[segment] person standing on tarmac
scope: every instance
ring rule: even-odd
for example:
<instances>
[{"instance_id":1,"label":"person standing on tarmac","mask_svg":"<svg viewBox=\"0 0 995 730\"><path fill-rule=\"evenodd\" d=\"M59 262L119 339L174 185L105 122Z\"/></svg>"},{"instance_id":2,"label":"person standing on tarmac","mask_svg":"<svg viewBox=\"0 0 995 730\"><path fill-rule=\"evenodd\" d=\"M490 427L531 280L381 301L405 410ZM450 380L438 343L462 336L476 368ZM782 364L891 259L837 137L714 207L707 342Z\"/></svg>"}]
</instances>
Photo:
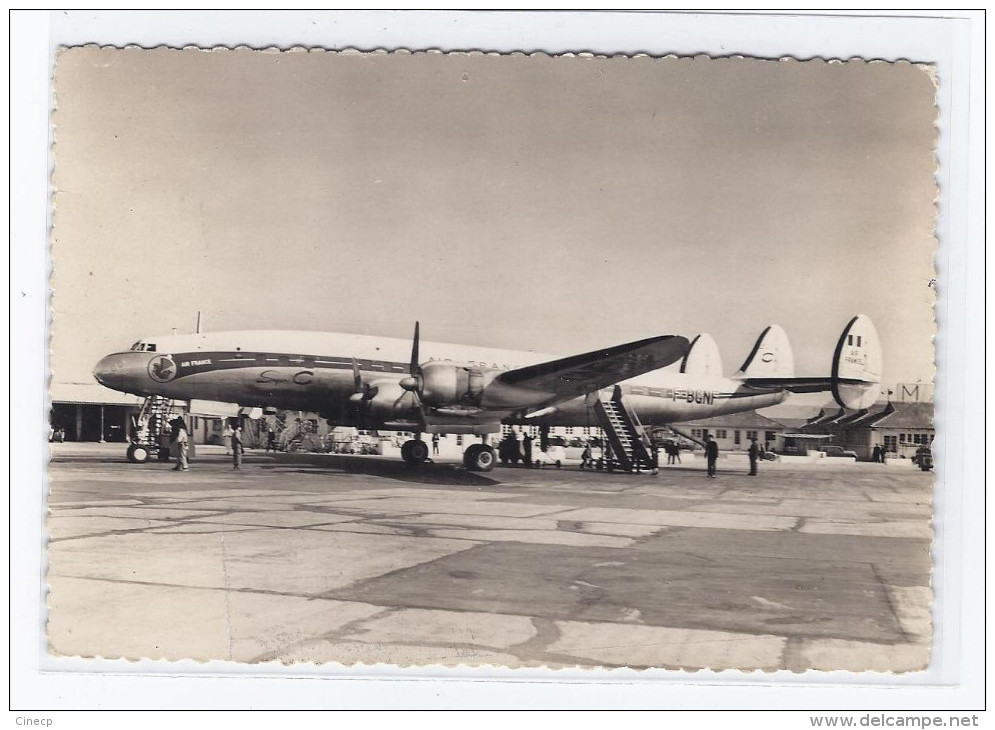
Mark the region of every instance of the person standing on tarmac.
<instances>
[{"instance_id":1,"label":"person standing on tarmac","mask_svg":"<svg viewBox=\"0 0 995 730\"><path fill-rule=\"evenodd\" d=\"M711 478L716 478L716 464L718 456L718 445L709 433L706 437L705 453L707 464L707 476Z\"/></svg>"},{"instance_id":2,"label":"person standing on tarmac","mask_svg":"<svg viewBox=\"0 0 995 730\"><path fill-rule=\"evenodd\" d=\"M177 462L174 470L188 470L188 452L189 440L186 428L185 420L180 416L173 420L173 429L172 442L176 449Z\"/></svg>"},{"instance_id":3,"label":"person standing on tarmac","mask_svg":"<svg viewBox=\"0 0 995 730\"><path fill-rule=\"evenodd\" d=\"M594 461L592 457L592 452L590 443L586 443L582 452L581 459L580 469L583 470L587 468L594 468Z\"/></svg>"},{"instance_id":4,"label":"person standing on tarmac","mask_svg":"<svg viewBox=\"0 0 995 730\"><path fill-rule=\"evenodd\" d=\"M526 433L523 440L524 463L527 468L533 468L532 457L532 451L533 437L528 433Z\"/></svg>"},{"instance_id":5,"label":"person standing on tarmac","mask_svg":"<svg viewBox=\"0 0 995 730\"><path fill-rule=\"evenodd\" d=\"M232 429L229 423L226 421L224 429L222 435L222 442L226 449L225 454L227 455L231 455L231 445Z\"/></svg>"},{"instance_id":6,"label":"person standing on tarmac","mask_svg":"<svg viewBox=\"0 0 995 730\"><path fill-rule=\"evenodd\" d=\"M231 439L233 462L233 470L240 470L242 461L242 454L244 453L244 449L242 439L242 432L240 426L236 425L233 429Z\"/></svg>"},{"instance_id":7,"label":"person standing on tarmac","mask_svg":"<svg viewBox=\"0 0 995 730\"><path fill-rule=\"evenodd\" d=\"M760 450L756 437L752 437L748 451L750 467L749 475L753 476L757 475L757 467Z\"/></svg>"}]
</instances>

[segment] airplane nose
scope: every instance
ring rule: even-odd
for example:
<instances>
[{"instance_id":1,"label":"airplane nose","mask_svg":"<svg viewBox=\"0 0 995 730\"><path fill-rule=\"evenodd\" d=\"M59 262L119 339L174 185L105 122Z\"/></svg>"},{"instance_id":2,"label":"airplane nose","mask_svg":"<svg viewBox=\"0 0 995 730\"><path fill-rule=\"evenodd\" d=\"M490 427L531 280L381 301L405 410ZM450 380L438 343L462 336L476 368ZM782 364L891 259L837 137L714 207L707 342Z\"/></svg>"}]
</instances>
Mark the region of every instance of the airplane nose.
<instances>
[{"instance_id":1,"label":"airplane nose","mask_svg":"<svg viewBox=\"0 0 995 730\"><path fill-rule=\"evenodd\" d=\"M101 384L112 389L128 392L130 386L135 387L137 373L134 353L115 353L102 358L95 366L93 372L94 378Z\"/></svg>"}]
</instances>

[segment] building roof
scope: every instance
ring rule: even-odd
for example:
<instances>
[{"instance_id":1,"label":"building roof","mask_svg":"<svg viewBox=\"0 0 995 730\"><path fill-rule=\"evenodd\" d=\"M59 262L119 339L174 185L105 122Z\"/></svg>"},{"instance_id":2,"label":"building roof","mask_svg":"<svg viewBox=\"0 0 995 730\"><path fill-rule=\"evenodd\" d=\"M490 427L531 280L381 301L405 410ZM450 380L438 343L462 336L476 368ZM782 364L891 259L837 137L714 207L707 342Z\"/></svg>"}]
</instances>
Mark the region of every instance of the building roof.
<instances>
[{"instance_id":1,"label":"building roof","mask_svg":"<svg viewBox=\"0 0 995 730\"><path fill-rule=\"evenodd\" d=\"M89 383L64 383L52 382L49 387L52 404L112 405L122 405L133 406L140 405L142 399L136 396L123 393L109 389L95 382Z\"/></svg>"},{"instance_id":2,"label":"building roof","mask_svg":"<svg viewBox=\"0 0 995 730\"><path fill-rule=\"evenodd\" d=\"M876 428L903 429L930 429L934 428L933 414L934 410L932 402L893 402L891 412L886 414L872 425Z\"/></svg>"},{"instance_id":3,"label":"building roof","mask_svg":"<svg viewBox=\"0 0 995 730\"><path fill-rule=\"evenodd\" d=\"M784 428L783 424L760 414L754 411L743 412L721 415L705 419L683 422L679 425L686 426L713 428L717 427L724 428L740 428L762 430L778 430Z\"/></svg>"},{"instance_id":4,"label":"building roof","mask_svg":"<svg viewBox=\"0 0 995 730\"><path fill-rule=\"evenodd\" d=\"M820 410L819 414L813 418L808 420L805 427L818 426L825 426L833 423L846 415L845 409L839 408L838 410L829 412L828 413L824 410Z\"/></svg>"},{"instance_id":5,"label":"building roof","mask_svg":"<svg viewBox=\"0 0 995 730\"><path fill-rule=\"evenodd\" d=\"M841 429L852 430L864 428L913 429L933 429L933 404L929 402L889 402L875 404L872 408L857 411L841 409L833 413L824 413L809 422L799 430L810 433L815 433L827 430Z\"/></svg>"}]
</instances>

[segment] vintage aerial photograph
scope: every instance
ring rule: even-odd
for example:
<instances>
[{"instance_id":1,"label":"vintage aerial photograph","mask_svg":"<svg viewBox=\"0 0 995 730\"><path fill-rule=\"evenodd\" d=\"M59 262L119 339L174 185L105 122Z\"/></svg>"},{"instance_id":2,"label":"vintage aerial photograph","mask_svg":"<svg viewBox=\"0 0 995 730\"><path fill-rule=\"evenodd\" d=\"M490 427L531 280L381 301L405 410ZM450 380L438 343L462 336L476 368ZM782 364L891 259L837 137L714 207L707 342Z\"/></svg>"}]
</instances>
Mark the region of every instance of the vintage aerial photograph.
<instances>
[{"instance_id":1,"label":"vintage aerial photograph","mask_svg":"<svg viewBox=\"0 0 995 730\"><path fill-rule=\"evenodd\" d=\"M937 79L930 65L884 62L691 57L110 47L60 47L54 68L49 492L47 496L47 651L57 657L224 661L257 666L364 666L908 673L929 669L933 637L934 389Z\"/></svg>"}]
</instances>

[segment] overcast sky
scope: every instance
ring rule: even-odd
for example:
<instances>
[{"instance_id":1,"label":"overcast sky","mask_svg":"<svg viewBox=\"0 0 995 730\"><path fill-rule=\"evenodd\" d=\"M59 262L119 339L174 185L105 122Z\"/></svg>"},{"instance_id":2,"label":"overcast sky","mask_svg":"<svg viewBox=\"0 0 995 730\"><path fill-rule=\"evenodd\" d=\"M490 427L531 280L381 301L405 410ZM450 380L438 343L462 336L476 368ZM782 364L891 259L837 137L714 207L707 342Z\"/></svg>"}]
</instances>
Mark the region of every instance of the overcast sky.
<instances>
[{"instance_id":1,"label":"overcast sky","mask_svg":"<svg viewBox=\"0 0 995 730\"><path fill-rule=\"evenodd\" d=\"M425 339L566 354L659 334L714 335L729 373L740 365L763 326L778 322L790 334L799 375L827 374L836 337L853 313L868 313L882 334L886 383L933 379L932 288L935 114L933 84L927 73L910 65L691 59L527 57L85 49L62 51L56 68L54 269L52 365L56 382L88 381L96 359L145 335L193 330L200 309L208 329L310 329L409 337L417 318Z\"/></svg>"}]
</instances>

